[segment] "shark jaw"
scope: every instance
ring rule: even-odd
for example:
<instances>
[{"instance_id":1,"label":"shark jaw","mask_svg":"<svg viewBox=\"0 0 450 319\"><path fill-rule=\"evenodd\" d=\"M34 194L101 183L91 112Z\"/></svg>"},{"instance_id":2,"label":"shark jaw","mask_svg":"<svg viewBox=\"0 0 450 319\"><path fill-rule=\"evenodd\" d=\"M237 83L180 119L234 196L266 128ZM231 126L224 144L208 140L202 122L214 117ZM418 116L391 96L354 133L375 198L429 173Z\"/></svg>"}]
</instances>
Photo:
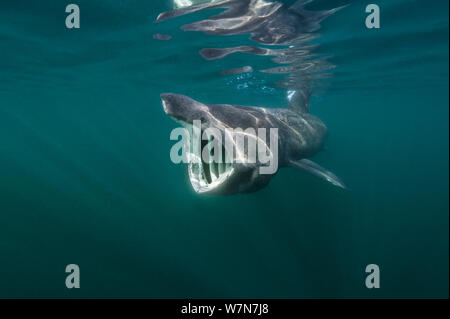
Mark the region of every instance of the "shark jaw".
<instances>
[{"instance_id":1,"label":"shark jaw","mask_svg":"<svg viewBox=\"0 0 450 319\"><path fill-rule=\"evenodd\" d=\"M203 150L207 149L211 150L211 146L212 140L205 141L200 138L203 134L203 130L197 129L202 132L196 133L193 124L171 117L176 122L180 124L183 128L187 130L189 139L185 140L185 149L188 166L188 173L190 182L195 192L199 194L214 193L222 190L233 175L235 171L235 166L231 163L226 163L225 160L218 162L213 161L205 162L203 159L202 154ZM226 151L222 148L222 155Z\"/></svg>"}]
</instances>

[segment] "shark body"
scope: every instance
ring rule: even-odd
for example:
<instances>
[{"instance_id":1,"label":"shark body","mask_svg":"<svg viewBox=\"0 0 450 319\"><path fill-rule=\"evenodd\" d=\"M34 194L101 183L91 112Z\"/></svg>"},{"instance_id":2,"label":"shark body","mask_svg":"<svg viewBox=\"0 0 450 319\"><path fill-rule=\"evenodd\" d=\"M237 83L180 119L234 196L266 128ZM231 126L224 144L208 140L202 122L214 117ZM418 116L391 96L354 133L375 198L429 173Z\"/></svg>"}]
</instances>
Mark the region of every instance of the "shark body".
<instances>
[{"instance_id":1,"label":"shark body","mask_svg":"<svg viewBox=\"0 0 450 319\"><path fill-rule=\"evenodd\" d=\"M209 128L217 129L226 137L227 129L250 128L255 132L262 128L268 130L276 128L278 132L277 149L277 158L278 168L289 167L296 167L302 169L330 182L339 187L345 188L345 184L335 175L306 158L313 156L323 148L325 138L327 134L327 127L319 118L309 113L306 108L297 107L281 108L272 108L241 106L222 104L204 104L183 95L169 93L161 95L163 107L166 114L187 129L191 129L193 121L200 120L202 133ZM261 174L260 167L267 165L257 161L253 163L239 163L235 161L228 163L208 163L200 162L188 162L188 172L191 183L195 191L202 194L231 195L229 194L254 192L266 186L279 169L271 174ZM190 158L201 158L201 149L190 149ZM247 155L248 149L236 143L237 153ZM251 137L256 140L261 137L255 135ZM206 140L205 144L212 143Z\"/></svg>"}]
</instances>

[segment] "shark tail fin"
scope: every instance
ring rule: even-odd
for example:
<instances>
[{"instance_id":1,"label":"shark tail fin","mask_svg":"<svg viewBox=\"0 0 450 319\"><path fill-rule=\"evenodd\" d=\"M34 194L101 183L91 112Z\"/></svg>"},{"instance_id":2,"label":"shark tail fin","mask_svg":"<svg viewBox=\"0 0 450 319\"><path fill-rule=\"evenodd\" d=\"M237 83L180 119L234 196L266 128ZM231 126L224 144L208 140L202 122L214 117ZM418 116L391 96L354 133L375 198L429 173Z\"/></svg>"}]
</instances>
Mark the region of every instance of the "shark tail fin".
<instances>
[{"instance_id":1,"label":"shark tail fin","mask_svg":"<svg viewBox=\"0 0 450 319\"><path fill-rule=\"evenodd\" d=\"M303 159L298 161L291 161L290 166L298 168L308 172L320 178L325 180L338 187L345 189L348 189L343 182L333 173L325 169L319 165L307 159Z\"/></svg>"}]
</instances>

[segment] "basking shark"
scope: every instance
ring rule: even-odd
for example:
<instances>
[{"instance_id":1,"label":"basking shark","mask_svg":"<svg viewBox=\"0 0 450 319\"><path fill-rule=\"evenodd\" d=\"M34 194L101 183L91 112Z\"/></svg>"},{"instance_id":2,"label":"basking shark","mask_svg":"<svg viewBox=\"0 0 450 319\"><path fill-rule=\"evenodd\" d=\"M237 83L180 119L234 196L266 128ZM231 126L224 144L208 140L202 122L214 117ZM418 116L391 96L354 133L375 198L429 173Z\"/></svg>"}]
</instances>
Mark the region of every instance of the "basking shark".
<instances>
[{"instance_id":1,"label":"basking shark","mask_svg":"<svg viewBox=\"0 0 450 319\"><path fill-rule=\"evenodd\" d=\"M317 45L311 42L318 37L315 33L320 27L320 22L343 7L322 11L310 11L304 7L313 0L299 0L289 7L278 1L256 0L178 0L176 5L177 9L161 13L154 22L158 23L188 14L192 14L213 9L221 11L206 19L181 26L181 30L202 32L208 35L227 36L249 34L251 41L265 46L251 45L240 45L232 47L204 48L199 53L208 61L223 59L232 54L249 54L272 57L272 61L279 66L258 71L271 74L287 74L286 78L277 84L287 89L289 104L288 108L267 108L255 106L241 106L222 104L205 104L186 96L170 93L160 95L165 113L192 133L193 121L201 120L201 132L213 127L225 136L228 129L250 129L245 137L260 141L261 137L255 133L261 129L278 131L276 143L265 144L272 155L276 153L277 169L268 173L261 173L267 164L260 161L242 163L235 158L224 163L218 163L201 160L188 162L188 171L191 184L197 193L217 194L221 195L256 191L266 186L280 167L296 167L328 181L338 187L345 188L343 182L334 174L308 159L322 150L327 132L327 128L323 122L309 112L309 103L314 87L324 83L320 80L332 76L326 72L334 67L325 56L313 52ZM250 64L243 68L235 68L221 72L225 75L236 73L241 69L245 72L256 71ZM247 159L249 148L235 142L236 153ZM190 147L188 158L201 159L202 148ZM214 141L207 141L200 142L207 146Z\"/></svg>"},{"instance_id":2,"label":"basking shark","mask_svg":"<svg viewBox=\"0 0 450 319\"><path fill-rule=\"evenodd\" d=\"M329 182L338 187L345 188L344 184L336 175L307 159L313 156L322 149L327 132L327 128L321 120L308 112L308 107L293 104L288 108L272 108L254 107L219 104L204 104L183 95L168 93L161 95L163 107L166 114L187 129L192 130L193 121L200 120L202 132L210 128L214 128L220 131L224 137L227 133L227 129L244 128L251 128L255 133L261 128L268 130L276 128L278 132L277 151L277 159L278 167L294 167L304 170ZM234 157L232 162L207 163L203 161L189 161L188 166L189 179L195 191L202 194L231 195L229 194L254 192L266 186L278 170L271 174L261 174L261 166L267 165L258 161L251 163L238 163ZM202 148L188 148L188 158L202 158ZM236 154L247 154L248 148L236 143ZM252 136L257 140L260 136ZM206 144L213 142L206 140Z\"/></svg>"}]
</instances>

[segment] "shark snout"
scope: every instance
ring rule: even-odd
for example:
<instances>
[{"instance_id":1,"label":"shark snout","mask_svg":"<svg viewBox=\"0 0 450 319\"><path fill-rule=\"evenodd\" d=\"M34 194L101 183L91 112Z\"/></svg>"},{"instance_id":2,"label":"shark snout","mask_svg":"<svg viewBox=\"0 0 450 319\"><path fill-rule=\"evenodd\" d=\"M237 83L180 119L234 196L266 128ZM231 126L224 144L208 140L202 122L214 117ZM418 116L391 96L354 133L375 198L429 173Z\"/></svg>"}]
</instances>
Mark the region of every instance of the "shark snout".
<instances>
[{"instance_id":1,"label":"shark snout","mask_svg":"<svg viewBox=\"0 0 450 319\"><path fill-rule=\"evenodd\" d=\"M175 112L174 113L175 98L174 94L168 93L162 93L160 96L160 97L162 101L163 108L165 113L170 116L173 116Z\"/></svg>"},{"instance_id":2,"label":"shark snout","mask_svg":"<svg viewBox=\"0 0 450 319\"><path fill-rule=\"evenodd\" d=\"M196 119L196 117L203 106L204 105L186 96L178 94L170 93L164 93L160 95L165 113L176 120L187 122L191 122Z\"/></svg>"}]
</instances>

